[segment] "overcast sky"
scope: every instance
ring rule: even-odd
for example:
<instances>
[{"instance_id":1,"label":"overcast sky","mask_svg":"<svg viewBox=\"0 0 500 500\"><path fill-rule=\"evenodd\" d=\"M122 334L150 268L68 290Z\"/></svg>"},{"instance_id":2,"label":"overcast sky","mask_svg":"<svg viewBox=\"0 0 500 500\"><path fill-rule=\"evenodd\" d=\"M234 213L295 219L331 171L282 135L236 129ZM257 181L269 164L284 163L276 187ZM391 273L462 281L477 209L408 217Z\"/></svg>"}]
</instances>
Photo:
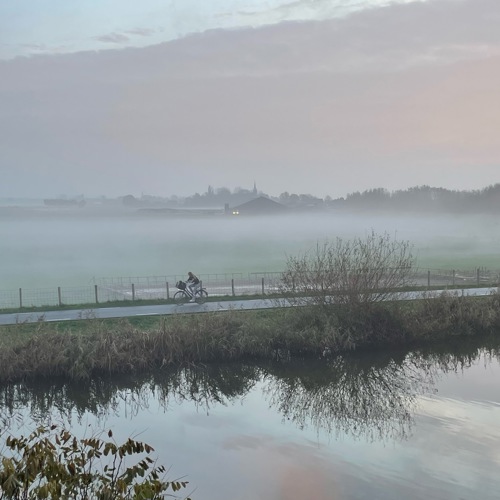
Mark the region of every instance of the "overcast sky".
<instances>
[{"instance_id":1,"label":"overcast sky","mask_svg":"<svg viewBox=\"0 0 500 500\"><path fill-rule=\"evenodd\" d=\"M186 195L205 192L208 186L252 188L255 180L259 189L276 196L284 191L335 197L378 186L393 190L424 184L455 189L477 189L500 181L500 31L500 2L496 0L359 1L353 0L140 0L39 0L35 2L0 0L0 196L45 197L62 195Z\"/></svg>"}]
</instances>

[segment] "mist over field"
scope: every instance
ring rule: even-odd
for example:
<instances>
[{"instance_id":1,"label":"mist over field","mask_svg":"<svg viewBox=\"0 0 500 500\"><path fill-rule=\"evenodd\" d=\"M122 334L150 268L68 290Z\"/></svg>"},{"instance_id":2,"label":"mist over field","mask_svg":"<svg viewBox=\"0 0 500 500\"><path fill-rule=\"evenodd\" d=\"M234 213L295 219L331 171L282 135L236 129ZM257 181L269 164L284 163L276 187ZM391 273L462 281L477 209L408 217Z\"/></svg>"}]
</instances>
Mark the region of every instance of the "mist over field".
<instances>
[{"instance_id":1,"label":"mist over field","mask_svg":"<svg viewBox=\"0 0 500 500\"><path fill-rule=\"evenodd\" d=\"M260 217L206 216L171 217L162 215L148 215L132 211L101 214L84 210L69 211L31 210L5 210L0 210L2 233L0 241L0 289L33 288L86 285L99 278L185 275L189 270L197 274L274 272L283 270L287 255L303 252L328 239L362 236L373 230L379 233L387 232L394 238L408 240L413 243L418 266L422 268L443 269L473 269L477 267L500 270L500 256L496 253L500 243L500 224L495 216L422 216L366 214L351 215L330 213L292 214Z\"/></svg>"}]
</instances>

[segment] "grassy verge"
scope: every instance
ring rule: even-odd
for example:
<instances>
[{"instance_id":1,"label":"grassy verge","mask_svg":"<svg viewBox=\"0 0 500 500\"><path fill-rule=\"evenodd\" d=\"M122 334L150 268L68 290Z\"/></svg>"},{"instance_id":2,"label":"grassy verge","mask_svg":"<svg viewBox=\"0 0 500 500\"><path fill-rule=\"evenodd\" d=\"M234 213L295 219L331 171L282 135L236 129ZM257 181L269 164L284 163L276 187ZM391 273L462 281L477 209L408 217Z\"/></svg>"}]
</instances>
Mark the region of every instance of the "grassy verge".
<instances>
[{"instance_id":1,"label":"grassy verge","mask_svg":"<svg viewBox=\"0 0 500 500\"><path fill-rule=\"evenodd\" d=\"M476 298L449 295L434 299L360 306L287 308L253 311L235 311L161 317L143 317L125 320L88 319L75 322L23 324L0 327L0 383L45 377L59 376L76 380L104 374L139 373L171 365L190 363L299 356L320 356L353 349L408 345L452 338L490 334L497 335L500 331L500 295Z\"/></svg>"}]
</instances>

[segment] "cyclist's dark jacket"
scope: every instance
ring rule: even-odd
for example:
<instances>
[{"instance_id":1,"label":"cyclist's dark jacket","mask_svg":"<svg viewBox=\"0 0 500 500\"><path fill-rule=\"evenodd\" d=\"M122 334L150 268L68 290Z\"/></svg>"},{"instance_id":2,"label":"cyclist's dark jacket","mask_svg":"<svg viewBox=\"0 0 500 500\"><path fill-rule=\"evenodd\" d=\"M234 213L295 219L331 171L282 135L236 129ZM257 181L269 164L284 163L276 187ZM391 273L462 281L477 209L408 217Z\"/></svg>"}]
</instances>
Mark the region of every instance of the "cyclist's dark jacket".
<instances>
[{"instance_id":1,"label":"cyclist's dark jacket","mask_svg":"<svg viewBox=\"0 0 500 500\"><path fill-rule=\"evenodd\" d=\"M199 280L194 274L192 278L188 278L187 282L190 283L192 283L196 285L197 284L199 284Z\"/></svg>"}]
</instances>

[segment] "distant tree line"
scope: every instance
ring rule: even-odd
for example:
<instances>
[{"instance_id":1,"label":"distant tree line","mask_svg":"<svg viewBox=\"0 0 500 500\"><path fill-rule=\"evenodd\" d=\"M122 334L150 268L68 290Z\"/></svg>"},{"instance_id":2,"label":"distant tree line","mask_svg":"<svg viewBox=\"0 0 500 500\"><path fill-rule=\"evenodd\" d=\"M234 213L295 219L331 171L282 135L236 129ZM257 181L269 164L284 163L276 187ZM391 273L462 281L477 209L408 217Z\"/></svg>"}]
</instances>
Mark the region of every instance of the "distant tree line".
<instances>
[{"instance_id":1,"label":"distant tree line","mask_svg":"<svg viewBox=\"0 0 500 500\"><path fill-rule=\"evenodd\" d=\"M189 207L224 207L225 204L229 204L232 207L245 203L261 195L268 196L258 191L256 186L251 190L238 187L232 191L226 187L214 188L209 185L207 191L202 194L197 193L182 200L182 205Z\"/></svg>"},{"instance_id":2,"label":"distant tree line","mask_svg":"<svg viewBox=\"0 0 500 500\"><path fill-rule=\"evenodd\" d=\"M284 192L275 200L291 208L302 209L334 209L356 211L420 212L477 213L495 213L500 211L500 183L479 190L463 191L432 187L427 185L412 187L405 190L399 190L391 192L383 188L377 188L366 190L362 192L353 192L344 197L334 199L327 195L324 199L304 194L291 194Z\"/></svg>"},{"instance_id":3,"label":"distant tree line","mask_svg":"<svg viewBox=\"0 0 500 500\"><path fill-rule=\"evenodd\" d=\"M313 208L321 208L325 206L325 201L332 200L328 196L324 199L313 196L309 194L291 194L285 192L276 197L267 194L261 191L260 192L254 184L254 189L235 188L232 192L228 187L214 188L210 185L204 194L195 193L194 195L181 199L173 196L170 201L184 206L193 207L208 207L212 206L223 207L226 203L233 207L245 203L260 196L268 198L278 202L290 208L304 209Z\"/></svg>"},{"instance_id":4,"label":"distant tree line","mask_svg":"<svg viewBox=\"0 0 500 500\"><path fill-rule=\"evenodd\" d=\"M280 203L293 210L308 210L333 209L355 211L375 211L473 213L496 212L500 210L500 182L479 190L464 191L452 190L424 185L391 192L384 188L377 188L366 190L361 192L357 191L336 199L329 196L322 198L307 194L299 194L284 192L275 197L258 190L254 184L253 189L236 188L232 191L226 187L215 188L210 185L205 193L196 193L187 197L172 196L168 198L155 197L144 195L140 198L129 195L122 197L123 204L131 206L157 205L173 207L218 207L222 208L227 204L231 207L235 207L258 197L263 196Z\"/></svg>"},{"instance_id":5,"label":"distant tree line","mask_svg":"<svg viewBox=\"0 0 500 500\"><path fill-rule=\"evenodd\" d=\"M344 199L332 201L338 205L351 210L373 210L419 212L444 212L459 213L482 212L497 212L500 208L500 184L497 183L480 190L462 191L431 187L426 185L390 192L382 188L372 189L361 192L353 192Z\"/></svg>"}]
</instances>

